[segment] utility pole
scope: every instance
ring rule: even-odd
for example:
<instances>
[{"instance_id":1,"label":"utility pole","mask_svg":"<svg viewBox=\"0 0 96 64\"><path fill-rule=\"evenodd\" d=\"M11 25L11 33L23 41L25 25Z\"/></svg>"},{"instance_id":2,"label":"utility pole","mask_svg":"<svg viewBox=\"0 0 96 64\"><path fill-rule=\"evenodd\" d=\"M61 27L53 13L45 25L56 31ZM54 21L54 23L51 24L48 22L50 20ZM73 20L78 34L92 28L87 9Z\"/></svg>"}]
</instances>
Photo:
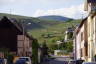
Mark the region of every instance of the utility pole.
<instances>
[{"instance_id":1,"label":"utility pole","mask_svg":"<svg viewBox=\"0 0 96 64\"><path fill-rule=\"evenodd\" d=\"M12 13L12 9L9 10L10 18L11 18Z\"/></svg>"},{"instance_id":2,"label":"utility pole","mask_svg":"<svg viewBox=\"0 0 96 64\"><path fill-rule=\"evenodd\" d=\"M10 8L10 15L12 11L11 10Z\"/></svg>"},{"instance_id":3,"label":"utility pole","mask_svg":"<svg viewBox=\"0 0 96 64\"><path fill-rule=\"evenodd\" d=\"M82 18L81 18L83 21L83 15L85 14L82 14Z\"/></svg>"},{"instance_id":4,"label":"utility pole","mask_svg":"<svg viewBox=\"0 0 96 64\"><path fill-rule=\"evenodd\" d=\"M26 41L25 29L26 25L25 22L24 24L25 20L22 21L22 25L23 37L23 56L27 56L26 53L26 44L24 43L26 43L25 39ZM28 23L29 26L31 23Z\"/></svg>"},{"instance_id":5,"label":"utility pole","mask_svg":"<svg viewBox=\"0 0 96 64\"><path fill-rule=\"evenodd\" d=\"M23 53L22 51L23 55L24 57L26 53L25 50L25 32L24 23L24 19L22 22L22 26L23 38Z\"/></svg>"}]
</instances>

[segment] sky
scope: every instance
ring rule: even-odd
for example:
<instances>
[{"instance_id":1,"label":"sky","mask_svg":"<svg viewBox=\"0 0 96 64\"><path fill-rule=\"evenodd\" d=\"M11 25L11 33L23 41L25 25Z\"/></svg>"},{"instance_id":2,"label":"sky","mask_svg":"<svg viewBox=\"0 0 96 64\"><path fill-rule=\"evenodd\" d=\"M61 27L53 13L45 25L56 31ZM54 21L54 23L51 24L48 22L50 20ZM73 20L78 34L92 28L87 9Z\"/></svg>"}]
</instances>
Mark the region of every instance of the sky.
<instances>
[{"instance_id":1,"label":"sky","mask_svg":"<svg viewBox=\"0 0 96 64\"><path fill-rule=\"evenodd\" d=\"M10 13L8 14L12 13L11 14L21 15L33 17L36 17L50 15L57 15L71 18L78 19L79 19L86 16L87 15L85 11L84 10L84 0L0 0L0 13Z\"/></svg>"}]
</instances>

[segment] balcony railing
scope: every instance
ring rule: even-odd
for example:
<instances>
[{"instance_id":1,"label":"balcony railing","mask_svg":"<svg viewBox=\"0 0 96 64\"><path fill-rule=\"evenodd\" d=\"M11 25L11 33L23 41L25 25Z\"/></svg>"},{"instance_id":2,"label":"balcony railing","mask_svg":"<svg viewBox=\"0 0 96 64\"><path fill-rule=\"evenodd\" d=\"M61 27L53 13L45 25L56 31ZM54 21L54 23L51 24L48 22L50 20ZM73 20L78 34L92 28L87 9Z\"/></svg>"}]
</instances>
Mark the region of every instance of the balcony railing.
<instances>
[{"instance_id":1,"label":"balcony railing","mask_svg":"<svg viewBox=\"0 0 96 64\"><path fill-rule=\"evenodd\" d=\"M92 8L90 12L92 13L90 14L96 14L96 7L95 7L93 8Z\"/></svg>"}]
</instances>

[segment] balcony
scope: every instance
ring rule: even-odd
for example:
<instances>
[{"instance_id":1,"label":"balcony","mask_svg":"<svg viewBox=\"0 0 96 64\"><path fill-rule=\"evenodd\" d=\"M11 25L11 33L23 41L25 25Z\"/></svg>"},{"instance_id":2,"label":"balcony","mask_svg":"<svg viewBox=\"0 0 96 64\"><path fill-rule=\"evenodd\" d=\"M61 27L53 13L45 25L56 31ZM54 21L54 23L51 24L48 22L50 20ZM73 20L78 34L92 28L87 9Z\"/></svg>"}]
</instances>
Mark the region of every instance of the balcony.
<instances>
[{"instance_id":1,"label":"balcony","mask_svg":"<svg viewBox=\"0 0 96 64\"><path fill-rule=\"evenodd\" d=\"M96 7L94 8L91 9L91 14L96 14Z\"/></svg>"},{"instance_id":2,"label":"balcony","mask_svg":"<svg viewBox=\"0 0 96 64\"><path fill-rule=\"evenodd\" d=\"M92 6L90 9L89 14L92 16L96 15L96 6Z\"/></svg>"}]
</instances>

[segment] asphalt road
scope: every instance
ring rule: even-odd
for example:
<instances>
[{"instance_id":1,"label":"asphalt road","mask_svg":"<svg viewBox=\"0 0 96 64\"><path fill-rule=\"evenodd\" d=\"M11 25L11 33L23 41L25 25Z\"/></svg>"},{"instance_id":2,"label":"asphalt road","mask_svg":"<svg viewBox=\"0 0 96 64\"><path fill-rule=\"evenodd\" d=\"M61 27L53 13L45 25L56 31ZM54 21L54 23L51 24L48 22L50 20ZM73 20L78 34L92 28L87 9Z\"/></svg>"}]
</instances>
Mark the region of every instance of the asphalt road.
<instances>
[{"instance_id":1,"label":"asphalt road","mask_svg":"<svg viewBox=\"0 0 96 64\"><path fill-rule=\"evenodd\" d=\"M50 59L46 60L43 64L68 64L68 58L64 57L57 57L54 59Z\"/></svg>"}]
</instances>

